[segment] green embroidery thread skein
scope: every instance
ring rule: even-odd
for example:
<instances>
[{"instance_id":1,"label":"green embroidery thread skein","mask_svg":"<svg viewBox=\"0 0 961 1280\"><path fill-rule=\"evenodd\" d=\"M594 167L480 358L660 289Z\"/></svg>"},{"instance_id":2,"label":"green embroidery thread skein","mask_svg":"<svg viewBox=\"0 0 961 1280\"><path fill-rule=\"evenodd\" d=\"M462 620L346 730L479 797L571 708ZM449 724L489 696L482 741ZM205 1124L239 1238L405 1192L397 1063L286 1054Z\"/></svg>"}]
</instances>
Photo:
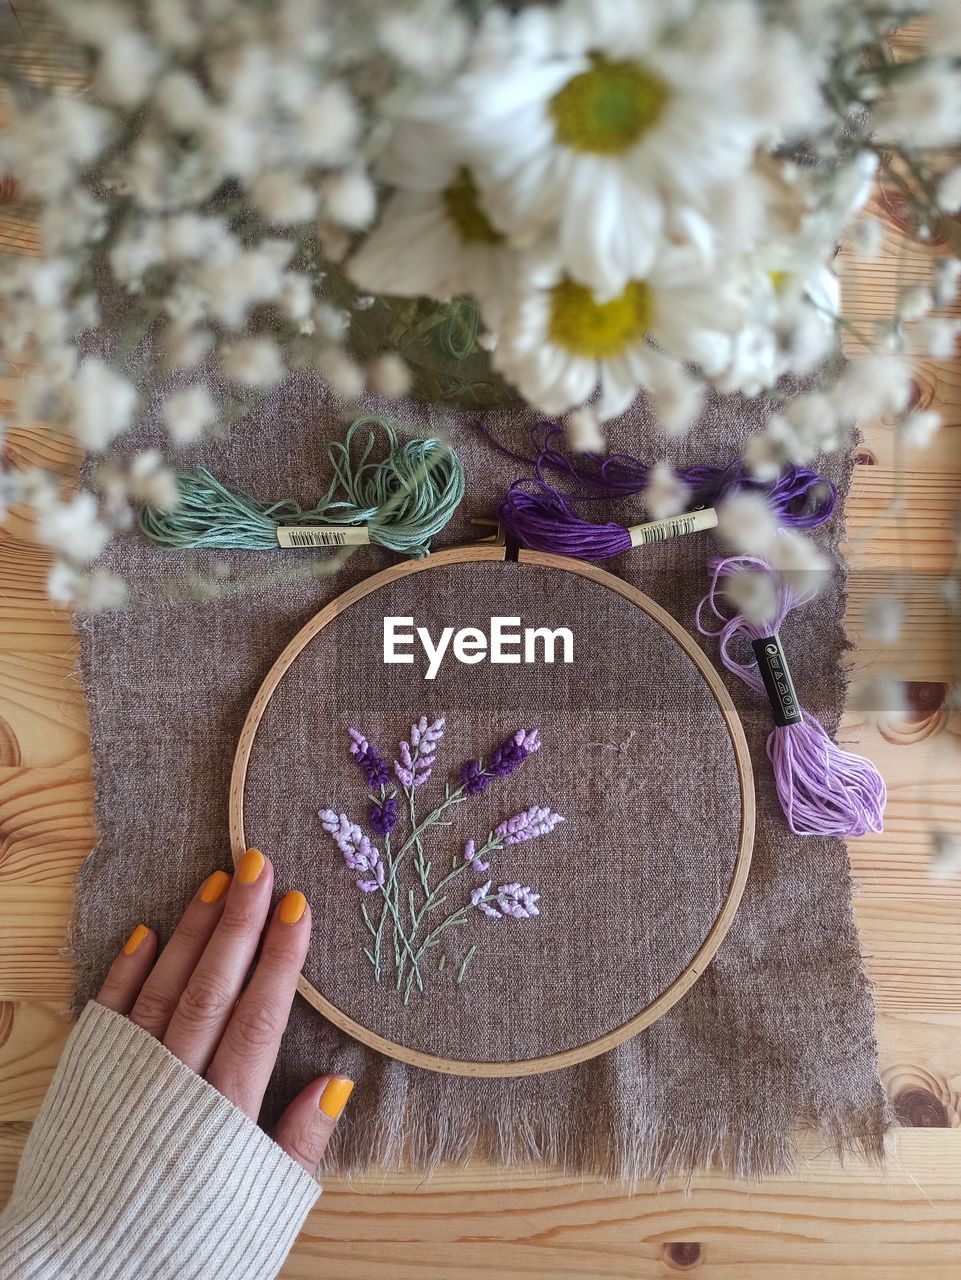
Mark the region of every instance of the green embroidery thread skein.
<instances>
[{"instance_id":1,"label":"green embroidery thread skein","mask_svg":"<svg viewBox=\"0 0 961 1280\"><path fill-rule=\"evenodd\" d=\"M369 541L416 559L428 555L430 538L445 527L465 494L462 466L451 446L436 438L412 438L399 443L396 427L379 417L367 414L353 422L342 441L331 444L326 452L335 476L317 507L306 510L291 498L265 503L245 493L228 489L203 467L177 477L181 503L175 511L163 512L149 506L140 508L139 527L152 542L178 549L277 549L279 545L324 548ZM379 430L387 437L388 453L379 461L370 460ZM355 437L366 427L369 435L356 465L350 456Z\"/></svg>"}]
</instances>

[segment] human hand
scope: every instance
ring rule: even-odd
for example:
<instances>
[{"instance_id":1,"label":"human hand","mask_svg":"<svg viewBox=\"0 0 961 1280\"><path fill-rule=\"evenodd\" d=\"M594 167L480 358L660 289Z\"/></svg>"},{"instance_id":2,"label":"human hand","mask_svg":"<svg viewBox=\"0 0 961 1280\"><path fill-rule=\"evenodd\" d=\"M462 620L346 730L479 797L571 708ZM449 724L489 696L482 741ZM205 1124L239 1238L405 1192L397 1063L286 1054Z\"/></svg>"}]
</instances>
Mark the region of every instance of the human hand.
<instances>
[{"instance_id":1,"label":"human hand","mask_svg":"<svg viewBox=\"0 0 961 1280\"><path fill-rule=\"evenodd\" d=\"M139 924L112 965L96 1000L129 1019L161 1041L167 1049L256 1122L284 1032L309 942L311 913L304 895L294 890L281 899L265 931L273 884L273 866L258 850L247 850L233 877L217 870L203 882L159 957L157 934L145 925ZM289 1156L313 1175L354 1085L346 1077L323 1075L302 1090L280 1117L271 1136ZM263 945L249 981L244 985L263 933Z\"/></svg>"}]
</instances>

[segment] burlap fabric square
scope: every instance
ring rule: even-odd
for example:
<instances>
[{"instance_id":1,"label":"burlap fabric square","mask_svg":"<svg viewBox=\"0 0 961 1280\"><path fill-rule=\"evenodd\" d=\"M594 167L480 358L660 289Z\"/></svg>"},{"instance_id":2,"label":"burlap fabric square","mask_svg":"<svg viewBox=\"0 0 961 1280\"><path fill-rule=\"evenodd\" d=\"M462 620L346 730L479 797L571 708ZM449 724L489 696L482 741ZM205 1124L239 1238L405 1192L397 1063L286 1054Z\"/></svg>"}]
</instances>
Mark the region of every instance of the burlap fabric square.
<instances>
[{"instance_id":1,"label":"burlap fabric square","mask_svg":"<svg viewBox=\"0 0 961 1280\"><path fill-rule=\"evenodd\" d=\"M353 1016L424 1050L493 1061L586 1040L628 1016L682 970L712 921L730 875L737 811L731 755L705 691L654 635L634 630L645 678L634 683L622 658L625 618L586 585L563 600L585 667L480 669L447 664L430 684L383 667L376 627L384 612L421 613L428 627L486 625L488 612L523 613L532 626L558 613L552 585L536 570L514 565L477 574L463 600L441 573L413 597L405 585L341 623L335 643L313 645L282 683L256 739L248 776L247 837L273 856L281 883L300 886L312 898L315 926L306 974L319 989L337 989ZM770 711L741 686L729 682L756 765L757 832L750 878L734 924L707 972L669 1013L619 1048L578 1066L529 1078L477 1081L411 1068L355 1043L298 1000L268 1097L265 1124L306 1080L329 1068L358 1081L353 1101L336 1134L326 1167L338 1171L462 1160L475 1153L509 1165L541 1158L574 1173L597 1173L629 1181L716 1166L750 1177L789 1168L796 1131L813 1127L832 1145L880 1155L889 1116L878 1075L871 1000L853 922L847 852L837 839L798 839L787 831L763 752ZM134 919L150 920L165 935L204 874L228 864L227 790L237 737L254 695L283 646L326 602L397 557L377 548L361 549L335 575L303 573L324 560L306 552L164 553L131 534L112 546L108 561L135 589L130 611L80 618L81 667L90 709L100 840L79 874L73 931L78 1005L91 996ZM358 931L357 892L319 825L318 807L346 808L365 794L347 751L346 727L357 722L388 754L420 713L449 717L437 781L517 727L540 728L545 746L518 773L458 812L450 846L529 803L549 804L568 820L548 838L511 850L510 879L538 885L544 910L535 922L471 920L463 943L478 946L462 987L438 976L437 995L403 1005L389 985L375 986ZM328 483L325 448L344 428L317 385L303 376L197 457L228 485L312 505ZM815 604L793 616L786 639L802 703L832 729L843 704L844 579L841 571ZM620 557L606 566L638 586L690 629L714 543L703 534ZM489 514L520 469L476 436L465 414L442 421L465 466L468 496L435 548L476 539L469 517ZM670 460L677 464L730 462L754 426L751 406L734 399L714 404ZM663 438L637 412L623 420L609 442L654 462L667 453ZM488 416L501 441L523 447L528 427L520 414ZM550 906L577 884L583 885L580 928ZM627 500L596 518L640 519L639 502ZM398 415L422 431L439 424L413 405ZM817 535L832 553L842 533L840 518ZM851 465L835 459L830 475L845 493ZM211 599L183 589L198 580L217 583ZM149 415L135 443L161 442Z\"/></svg>"}]
</instances>

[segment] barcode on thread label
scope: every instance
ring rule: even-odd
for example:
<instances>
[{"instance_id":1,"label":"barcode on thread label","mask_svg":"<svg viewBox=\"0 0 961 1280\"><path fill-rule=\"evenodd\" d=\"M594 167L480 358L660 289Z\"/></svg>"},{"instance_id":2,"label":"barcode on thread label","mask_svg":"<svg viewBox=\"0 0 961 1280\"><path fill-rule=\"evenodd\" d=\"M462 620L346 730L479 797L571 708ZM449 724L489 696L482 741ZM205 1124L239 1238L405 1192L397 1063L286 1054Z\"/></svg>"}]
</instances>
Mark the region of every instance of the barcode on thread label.
<instances>
[{"instance_id":1,"label":"barcode on thread label","mask_svg":"<svg viewBox=\"0 0 961 1280\"><path fill-rule=\"evenodd\" d=\"M632 547L649 546L672 538L715 527L718 523L716 511L711 507L700 510L632 527L628 531L630 535Z\"/></svg>"},{"instance_id":2,"label":"barcode on thread label","mask_svg":"<svg viewBox=\"0 0 961 1280\"><path fill-rule=\"evenodd\" d=\"M337 548L350 545L367 545L370 541L368 528L364 527L314 526L297 527L286 526L278 526L277 531L278 546L286 548Z\"/></svg>"}]
</instances>

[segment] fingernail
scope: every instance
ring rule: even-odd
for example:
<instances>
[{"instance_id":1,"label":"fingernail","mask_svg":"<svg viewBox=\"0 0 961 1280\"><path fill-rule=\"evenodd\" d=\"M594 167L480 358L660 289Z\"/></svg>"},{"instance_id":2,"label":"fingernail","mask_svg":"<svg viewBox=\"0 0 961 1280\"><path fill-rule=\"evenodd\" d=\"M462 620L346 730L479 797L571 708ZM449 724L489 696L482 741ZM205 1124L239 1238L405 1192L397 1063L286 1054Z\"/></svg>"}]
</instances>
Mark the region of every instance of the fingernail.
<instances>
[{"instance_id":1,"label":"fingernail","mask_svg":"<svg viewBox=\"0 0 961 1280\"><path fill-rule=\"evenodd\" d=\"M124 946L123 953L127 956L131 956L137 951L144 941L149 935L149 930L144 924L139 924L133 931Z\"/></svg>"},{"instance_id":2,"label":"fingernail","mask_svg":"<svg viewBox=\"0 0 961 1280\"><path fill-rule=\"evenodd\" d=\"M203 884L200 894L201 901L207 904L215 903L223 897L231 883L232 877L226 872L219 870L211 874Z\"/></svg>"},{"instance_id":3,"label":"fingernail","mask_svg":"<svg viewBox=\"0 0 961 1280\"><path fill-rule=\"evenodd\" d=\"M280 902L278 912L281 922L288 925L296 924L303 916L307 906L307 901L304 895L298 891L289 891Z\"/></svg>"},{"instance_id":4,"label":"fingernail","mask_svg":"<svg viewBox=\"0 0 961 1280\"><path fill-rule=\"evenodd\" d=\"M322 1093L319 1102L320 1110L330 1118L337 1119L342 1112L354 1088L354 1082L345 1077L338 1076L329 1080Z\"/></svg>"},{"instance_id":5,"label":"fingernail","mask_svg":"<svg viewBox=\"0 0 961 1280\"><path fill-rule=\"evenodd\" d=\"M237 880L243 884L251 884L258 879L265 865L265 858L259 850L251 848L246 851L237 871Z\"/></svg>"}]
</instances>

